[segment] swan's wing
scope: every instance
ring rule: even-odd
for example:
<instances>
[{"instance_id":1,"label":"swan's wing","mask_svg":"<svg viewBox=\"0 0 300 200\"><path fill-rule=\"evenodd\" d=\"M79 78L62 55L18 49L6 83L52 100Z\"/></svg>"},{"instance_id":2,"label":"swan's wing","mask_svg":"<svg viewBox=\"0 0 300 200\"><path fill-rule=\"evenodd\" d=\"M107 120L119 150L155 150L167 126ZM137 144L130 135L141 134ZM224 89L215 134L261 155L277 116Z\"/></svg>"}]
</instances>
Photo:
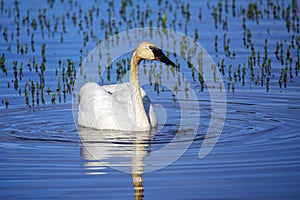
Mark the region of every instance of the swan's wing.
<instances>
[{"instance_id":1,"label":"swan's wing","mask_svg":"<svg viewBox=\"0 0 300 200\"><path fill-rule=\"evenodd\" d=\"M80 99L78 119L78 124L82 126L100 129L132 130L134 129L135 125L135 119L133 106L131 98L130 85L129 83L125 83L113 85L100 86L96 83L89 82L89 83L84 84L80 91ZM157 125L157 121L155 113L153 107L149 98L141 87L141 91L143 99L144 107L152 127L154 127Z\"/></svg>"},{"instance_id":2,"label":"swan's wing","mask_svg":"<svg viewBox=\"0 0 300 200\"><path fill-rule=\"evenodd\" d=\"M125 122L124 118L131 122L135 122L136 121L134 117L134 110L131 97L130 82L125 82L127 83L118 84L114 85L104 86L105 89L110 90L114 99L117 103L115 104L118 106L122 105L122 108L118 109L119 111L118 117L119 116L120 117L120 121L121 121ZM147 95L143 88L139 88L141 89L141 93L143 100L144 108L151 125L151 127L156 127L157 125L157 121L156 114L155 114L153 106L150 99Z\"/></svg>"},{"instance_id":3,"label":"swan's wing","mask_svg":"<svg viewBox=\"0 0 300 200\"><path fill-rule=\"evenodd\" d=\"M113 94L116 90L116 88L119 87L117 86L121 84L115 84L113 85L105 85L101 86L102 88L106 90L109 94Z\"/></svg>"},{"instance_id":4,"label":"swan's wing","mask_svg":"<svg viewBox=\"0 0 300 200\"><path fill-rule=\"evenodd\" d=\"M100 128L105 129L111 127L115 123L113 118L112 111L111 107L112 103L111 97L107 91L101 87L96 83L89 82L84 84L80 91L80 99L78 119L78 124L82 126L94 128L98 129Z\"/></svg>"},{"instance_id":5,"label":"swan's wing","mask_svg":"<svg viewBox=\"0 0 300 200\"><path fill-rule=\"evenodd\" d=\"M115 111L116 115L116 118L122 130L134 130L136 126L135 122L135 118L133 106L131 96L130 83L126 82L127 83L118 84L114 91L111 95L113 99L113 107Z\"/></svg>"},{"instance_id":6,"label":"swan's wing","mask_svg":"<svg viewBox=\"0 0 300 200\"><path fill-rule=\"evenodd\" d=\"M135 125L133 122L133 112L130 93L126 84L119 84L107 86L100 86L96 83L89 82L82 87L80 91L80 99L78 120L78 124L82 126L95 128L98 129L105 129L128 130L132 130Z\"/></svg>"}]
</instances>

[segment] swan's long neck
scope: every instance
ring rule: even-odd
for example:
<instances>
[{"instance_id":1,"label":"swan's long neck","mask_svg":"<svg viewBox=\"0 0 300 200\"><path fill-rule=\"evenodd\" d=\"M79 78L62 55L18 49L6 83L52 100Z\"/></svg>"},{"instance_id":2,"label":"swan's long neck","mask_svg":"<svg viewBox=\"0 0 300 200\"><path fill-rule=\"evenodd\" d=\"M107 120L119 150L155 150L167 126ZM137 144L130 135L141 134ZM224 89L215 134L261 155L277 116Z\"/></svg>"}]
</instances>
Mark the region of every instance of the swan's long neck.
<instances>
[{"instance_id":1,"label":"swan's long neck","mask_svg":"<svg viewBox=\"0 0 300 200\"><path fill-rule=\"evenodd\" d=\"M131 92L131 96L134 108L135 117L136 123L137 128L141 130L149 130L150 128L150 124L144 108L141 92L138 77L138 65L141 59L136 56L136 52L134 50L133 55L131 60L130 73L130 80Z\"/></svg>"}]
</instances>

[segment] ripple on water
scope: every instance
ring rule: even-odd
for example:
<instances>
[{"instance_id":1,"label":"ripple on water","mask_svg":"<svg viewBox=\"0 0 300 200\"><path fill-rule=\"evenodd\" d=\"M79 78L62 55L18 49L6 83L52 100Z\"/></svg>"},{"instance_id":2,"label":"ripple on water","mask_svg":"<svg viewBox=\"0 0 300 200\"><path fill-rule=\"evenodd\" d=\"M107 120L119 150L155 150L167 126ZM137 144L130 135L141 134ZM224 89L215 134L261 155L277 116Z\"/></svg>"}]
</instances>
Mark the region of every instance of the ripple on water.
<instances>
[{"instance_id":1,"label":"ripple on water","mask_svg":"<svg viewBox=\"0 0 300 200\"><path fill-rule=\"evenodd\" d=\"M10 140L28 140L50 142L61 142L82 143L82 137L77 133L83 130L89 134L88 140L85 140L85 144L92 143L104 144L111 143L118 147L129 146L136 142L138 138L139 143L151 146L150 151L157 150L169 144L176 135L179 135L177 142L183 142L187 141L191 138L201 143L205 136L210 120L210 113L211 111L209 102L201 102L200 108L201 112L200 124L197 131L194 127L184 127L180 129L176 123L159 124L158 131L154 130L143 138L140 133L138 137L130 132L108 131L103 131L88 129L82 127L76 128L74 124L71 105L49 106L42 106L32 109L28 108L22 109L18 108L5 111L0 113L0 126L3 131L2 137L10 138ZM278 107L283 103L279 98L272 98L272 102L266 103L266 96L255 95L257 104L250 103L244 95L242 98L229 98L227 110L226 122L219 140L218 145L223 146L227 146L238 151L246 151L252 148L263 150L264 149L261 145L270 146L283 141L281 140L292 142L296 138L297 142L298 136L294 130L300 129L296 118L289 118L285 112L272 110L273 106ZM169 112L167 109L167 117L179 121L180 115L176 112ZM294 106L284 107L293 111L295 116L299 109L295 104ZM243 148L234 149L242 144ZM275 148L285 148L280 145ZM173 110L173 106L168 109ZM266 104L262 107L260 104Z\"/></svg>"},{"instance_id":2,"label":"ripple on water","mask_svg":"<svg viewBox=\"0 0 300 200\"><path fill-rule=\"evenodd\" d=\"M25 108L10 109L0 113L1 122L0 126L6 135L14 138L30 140L56 141L73 142L78 142L79 140L72 114L72 109L70 105L62 105L58 106L42 106L33 109ZM239 141L238 137L252 137L266 132L275 131L283 126L282 120L277 117L274 113L266 113L264 109L255 109L255 104L246 104L240 101L228 102L226 121L221 135L226 135L226 139L230 138L234 141ZM194 127L178 127L178 123L171 123L167 121L166 124L159 124L158 130L152 130L150 134L152 139L143 141L152 145L159 144L167 144L174 138L176 134L182 136L180 141L185 141L185 135L197 133L194 140L203 140L205 136L210 120L210 113L211 111L209 102L203 102L200 109L201 115L200 122L198 129ZM130 143L134 142L135 138L130 132L121 134L118 134L118 131L106 131L106 137L103 137L101 142L98 138L97 142ZM171 112L174 108L171 107L167 112L168 118L172 118L176 121L180 121L180 115L176 112ZM101 131L93 130L93 134L101 134ZM298 110L293 107L292 110ZM274 135L273 139L277 137Z\"/></svg>"},{"instance_id":3,"label":"ripple on water","mask_svg":"<svg viewBox=\"0 0 300 200\"><path fill-rule=\"evenodd\" d=\"M188 191L195 189L204 191L219 191L222 195L228 191L241 191L245 188L261 188L256 194L259 198L267 191L273 191L282 187L289 191L293 190L298 173L300 152L299 145L299 134L298 117L299 107L295 104L288 106L276 95L267 97L252 93L251 97L244 95L234 97L228 97L227 114L224 128L217 144L211 153L204 159L198 160L198 153L209 123L211 110L209 102L200 102L201 117L197 135L194 142L178 160L162 170L142 175L146 186L144 194L148 195L166 184L170 190L182 186ZM160 133L151 133L150 137L141 135L136 136L132 133L106 132L75 127L72 114L72 109L70 105L52 106L43 106L33 109L15 109L11 108L6 111L0 113L0 127L3 133L1 137L5 139L1 146L8 149L13 149L17 152L25 150L35 156L36 168L40 167L40 162L46 155L40 155L36 152L45 151L51 154L53 162L57 162L56 157L58 151L65 152L66 145L52 145L45 149L45 142L64 144L65 143L80 143L80 151L76 152L84 161L83 167L86 169L86 173L97 174L104 174L112 171L109 167L124 170L129 170L133 167L141 171L150 164L146 162L140 162L141 158L145 158L153 152L162 148L172 140L177 133L181 135L180 142L184 142L187 137L195 133L195 128L185 127L178 132L177 124L168 122L166 127L160 124ZM79 136L78 131L88 132L87 140ZM180 116L167 111L171 118L177 120ZM112 176L106 176L112 181L118 182L119 178ZM172 149L167 152L166 157L173 155L175 151ZM62 157L62 161L70 159L69 153ZM238 197L242 197L246 192L234 193ZM30 145L27 141L34 141L35 145ZM132 164L134 159L138 161L136 165ZM138 143L134 144L137 138L141 139ZM296 98L287 96L291 101ZM64 162L60 168L66 168ZM181 195L175 191L174 196ZM255 97L255 103L250 102ZM11 166L18 170L17 166Z\"/></svg>"},{"instance_id":4,"label":"ripple on water","mask_svg":"<svg viewBox=\"0 0 300 200\"><path fill-rule=\"evenodd\" d=\"M61 105L59 106L41 106L37 108L23 108L11 109L1 112L0 117L1 121L0 126L6 136L17 139L56 142L78 142L78 138L71 113L71 106L65 105Z\"/></svg>"}]
</instances>

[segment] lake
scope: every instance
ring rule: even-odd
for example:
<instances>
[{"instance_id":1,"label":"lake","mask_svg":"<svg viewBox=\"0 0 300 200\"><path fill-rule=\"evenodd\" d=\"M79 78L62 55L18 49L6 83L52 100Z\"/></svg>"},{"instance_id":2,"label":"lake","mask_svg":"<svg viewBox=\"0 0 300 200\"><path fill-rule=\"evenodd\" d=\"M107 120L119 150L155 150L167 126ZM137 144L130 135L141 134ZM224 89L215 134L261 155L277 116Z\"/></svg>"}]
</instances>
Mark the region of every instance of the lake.
<instances>
[{"instance_id":1,"label":"lake","mask_svg":"<svg viewBox=\"0 0 300 200\"><path fill-rule=\"evenodd\" d=\"M0 0L0 139L0 199L7 199L219 199L299 199L300 195L300 120L299 53L300 40L299 29L299 1L275 1L173 1L160 0L152 2L146 1L72 1L60 0L20 2L16 1ZM141 84L153 103L158 119L158 128L147 132L131 132L98 130L77 126L78 92L84 81L95 81L101 85L128 82L130 57L137 43L143 40L153 40L176 64L176 69L154 61L141 62L139 70Z\"/></svg>"}]
</instances>

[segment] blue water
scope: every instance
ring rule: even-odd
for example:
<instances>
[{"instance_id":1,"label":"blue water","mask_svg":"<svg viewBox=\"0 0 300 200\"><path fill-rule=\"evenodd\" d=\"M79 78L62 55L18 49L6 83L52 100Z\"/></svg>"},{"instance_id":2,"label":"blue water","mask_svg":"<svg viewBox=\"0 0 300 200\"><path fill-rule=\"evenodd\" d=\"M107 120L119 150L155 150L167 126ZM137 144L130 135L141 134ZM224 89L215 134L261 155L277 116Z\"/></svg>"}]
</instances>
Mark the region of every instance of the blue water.
<instances>
[{"instance_id":1,"label":"blue water","mask_svg":"<svg viewBox=\"0 0 300 200\"><path fill-rule=\"evenodd\" d=\"M297 94L291 95L286 94L268 95L254 92L250 94L240 93L240 97L229 98L227 116L224 130L217 144L209 155L203 159L198 159L198 153L202 140L196 140L182 156L175 162L159 171L142 174L145 199L155 199L159 198L172 199L184 199L188 196L193 199L230 198L265 198L280 199L285 198L294 199L299 197L299 158L300 154L299 141L298 114L299 110ZM7 122L2 121L1 148L1 197L6 198L50 198L89 198L132 199L134 194L131 175L106 166L97 164L95 168L87 168L83 150L84 146L80 141L72 121L71 106L65 105L51 108L43 108L35 111L12 109L8 115L1 111L1 119L6 118ZM167 132L149 141L153 150L163 144L154 142L163 140L171 134ZM113 144L108 140L97 141L99 146L113 145L113 148L122 148L125 143ZM253 94L255 94L255 104L249 102ZM114 155L108 155L107 159L113 161ZM272 110L276 106L276 113ZM65 116L58 118L54 116Z\"/></svg>"},{"instance_id":2,"label":"blue water","mask_svg":"<svg viewBox=\"0 0 300 200\"><path fill-rule=\"evenodd\" d=\"M278 83L282 66L274 54L276 43L282 39L285 54L292 36L299 37L298 31L288 33L283 19L274 20L271 13L269 17L264 10L271 9L264 3L260 7L264 11L263 18L259 18L259 25L247 18L247 27L251 29L256 50L260 51L262 58L264 50L264 38L268 39L268 57L272 59L272 72L268 93L265 84L262 86L251 79L247 63L252 51L243 46L242 14L241 7L248 8L248 3L255 1L236 2L236 16L233 17L231 5L233 1L228 2L228 13L225 12L225 2L223 2L222 19L228 16L228 31L222 30L222 24L215 28L211 11L218 5L218 1L199 2L189 1L191 14L187 27L187 34L194 38L194 31L198 27L199 37L198 42L209 52L216 63L225 59L226 71L223 77L227 99L227 108L224 128L215 146L205 158L199 159L199 152L210 121L211 112L211 104L207 90L201 92L198 81L191 81L197 92L200 115L199 124L182 129L176 151L183 149L184 141L189 139L192 134L197 134L190 147L174 162L158 170L147 172L148 168L159 166L159 162L151 163L146 159L171 142L178 130L177 124L181 118L178 102L174 102L171 91L161 91L158 95L151 84L144 87L154 104L159 104L164 110L158 108L159 130L144 134L104 132L76 126L73 117L72 94L61 95L60 101L57 93L55 104L51 104L51 98L56 89L58 81L57 70L60 77L60 85L64 86L62 75L63 67L58 64L60 58L63 66L67 67L67 59L71 59L79 72L80 56L84 57L97 43L97 39L90 39L84 47L83 42L84 31L93 31L98 38L104 40L106 28L99 28L101 19L108 20L107 8L109 8L109 2L90 2L76 1L72 3L55 1L53 9L48 3L38 1L27 4L24 0L19 3L21 20L30 9L30 19L38 19L38 10L46 7L53 31L55 18L59 18L58 31L48 38L48 30L42 39L40 27L34 32L30 27L31 33L35 33L35 53L30 50L30 36L26 32L27 24L20 24L20 36L17 36L15 20L16 9L13 1L4 1L4 8L0 10L1 27L0 46L0 54L5 53L8 76L0 70L0 98L3 102L0 107L0 199L7 199L186 199L300 199L300 129L299 125L300 97L299 76L296 75L296 62L299 57L297 46L291 49L293 60L292 78L288 76L287 87L280 88ZM29 78L35 83L39 81L39 75L32 66L32 72L26 65L32 56L41 64L41 46L46 43L45 103L39 98L39 103L35 100L33 105L31 97L27 106L24 91L25 84ZM165 7L165 2L153 9L141 0L140 9L144 11L147 7L152 12L147 22L152 20L155 27L157 20L157 12L163 13L166 7L168 24L175 18L174 12L178 11L175 26L176 30L185 33L185 19L181 11L181 5L188 5L184 0L177 4L170 2ZM245 65L247 69L244 87L240 81L235 81L235 90L227 89L228 77L228 70L230 63L235 67ZM94 10L93 25L87 28L83 22L83 31L77 25L93 7L101 9L97 18ZM14 89L13 60L18 60L18 69L23 61L23 76L18 88ZM74 27L71 18L66 18L66 34L62 30L61 17L69 11L71 16L75 13L79 16L80 6L83 13ZM225 31L230 39L230 50L236 52L236 59L226 57L223 48L223 35ZM22 55L16 50L17 37L21 44L28 43L29 53ZM119 5L115 1L112 19L120 22ZM191 78L191 72L189 68L182 65L180 72ZM126 6L128 18L131 10L137 11L136 4ZM116 24L120 32L126 30L126 23ZM214 49L215 35L219 37L218 52ZM2 36L6 26L8 30L8 43ZM194 108L187 106L185 110L193 115ZM173 151L169 150L166 158L173 156ZM132 22L139 22L136 14ZM286 7L290 2L279 1L280 5L284 2ZM9 102L7 109L4 102L7 98ZM48 86L52 91L49 95L46 91ZM255 78L260 68L256 66ZM59 41L62 32L64 42ZM12 51L7 50L10 42ZM137 178L130 173L123 171L130 170ZM201 10L201 20L197 17Z\"/></svg>"}]
</instances>

